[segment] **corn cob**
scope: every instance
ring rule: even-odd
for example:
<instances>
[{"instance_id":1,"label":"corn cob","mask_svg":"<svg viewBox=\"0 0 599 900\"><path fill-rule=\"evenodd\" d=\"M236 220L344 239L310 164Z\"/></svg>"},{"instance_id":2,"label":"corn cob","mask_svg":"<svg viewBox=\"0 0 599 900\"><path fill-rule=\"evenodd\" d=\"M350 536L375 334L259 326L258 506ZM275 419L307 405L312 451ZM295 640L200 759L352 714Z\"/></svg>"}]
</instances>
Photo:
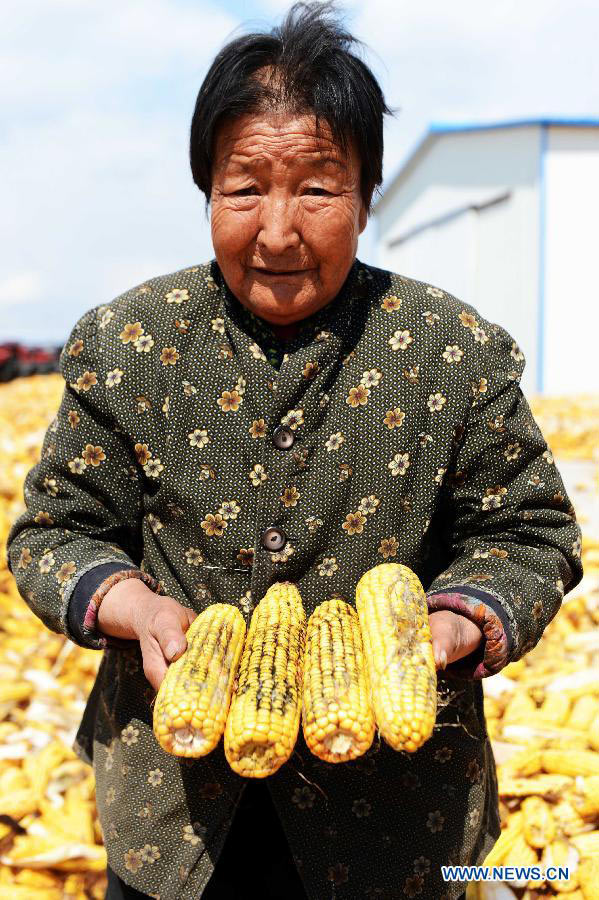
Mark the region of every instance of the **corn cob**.
<instances>
[{"instance_id":1,"label":"corn cob","mask_svg":"<svg viewBox=\"0 0 599 900\"><path fill-rule=\"evenodd\" d=\"M272 774L291 757L297 737L300 723L306 619L299 592L293 583L274 583L253 612L247 638L239 667L238 687L233 697L225 728L224 749L228 763L235 772L246 777L262 778Z\"/></svg>"},{"instance_id":2,"label":"corn cob","mask_svg":"<svg viewBox=\"0 0 599 900\"><path fill-rule=\"evenodd\" d=\"M579 865L577 872L578 881L585 900L599 900L599 856L583 858Z\"/></svg>"},{"instance_id":3,"label":"corn cob","mask_svg":"<svg viewBox=\"0 0 599 900\"><path fill-rule=\"evenodd\" d=\"M523 816L523 834L530 847L542 849L556 837L556 826L550 805L538 796L530 796L525 798L521 805Z\"/></svg>"},{"instance_id":4,"label":"corn cob","mask_svg":"<svg viewBox=\"0 0 599 900\"><path fill-rule=\"evenodd\" d=\"M586 732L591 724L595 715L599 710L599 701L595 696L589 695L584 695L575 700L572 710L566 724L567 728Z\"/></svg>"},{"instance_id":5,"label":"corn cob","mask_svg":"<svg viewBox=\"0 0 599 900\"><path fill-rule=\"evenodd\" d=\"M414 752L430 737L435 723L437 706L436 673L425 592L417 576L407 567L392 563L383 563L372 568L361 577L356 589L356 607L358 612L376 722L382 736L393 749Z\"/></svg>"},{"instance_id":6,"label":"corn cob","mask_svg":"<svg viewBox=\"0 0 599 900\"><path fill-rule=\"evenodd\" d=\"M559 727L565 723L569 715L572 704L571 698L567 694L551 693L546 695L545 699L541 706L536 712L534 719L534 724L546 725Z\"/></svg>"},{"instance_id":7,"label":"corn cob","mask_svg":"<svg viewBox=\"0 0 599 900\"><path fill-rule=\"evenodd\" d=\"M583 858L599 855L599 830L593 831L573 836L570 840L571 843L577 850Z\"/></svg>"},{"instance_id":8,"label":"corn cob","mask_svg":"<svg viewBox=\"0 0 599 900\"><path fill-rule=\"evenodd\" d=\"M572 801L573 805L579 814L584 817L593 818L599 815L599 775L595 775L584 777L577 777L572 792Z\"/></svg>"},{"instance_id":9,"label":"corn cob","mask_svg":"<svg viewBox=\"0 0 599 900\"><path fill-rule=\"evenodd\" d=\"M599 775L599 753L591 751L573 750L543 750L541 758L542 767L547 773L572 776Z\"/></svg>"},{"instance_id":10,"label":"corn cob","mask_svg":"<svg viewBox=\"0 0 599 900\"><path fill-rule=\"evenodd\" d=\"M536 716L537 708L535 703L526 691L522 690L514 694L506 706L503 717L503 725L512 724L529 724L532 716Z\"/></svg>"},{"instance_id":11,"label":"corn cob","mask_svg":"<svg viewBox=\"0 0 599 900\"><path fill-rule=\"evenodd\" d=\"M579 886L578 878L579 852L570 842L562 838L557 838L545 847L542 854L541 863L541 868L555 867L568 868L570 877L566 880L554 880L550 882L552 891L567 894L573 893Z\"/></svg>"},{"instance_id":12,"label":"corn cob","mask_svg":"<svg viewBox=\"0 0 599 900\"><path fill-rule=\"evenodd\" d=\"M193 758L206 755L216 747L224 730L245 632L245 623L239 610L230 604L214 603L197 616L188 628L186 635L188 646L186 651L180 658L170 665L158 691L153 716L153 728L155 736L163 749L172 755Z\"/></svg>"},{"instance_id":13,"label":"corn cob","mask_svg":"<svg viewBox=\"0 0 599 900\"><path fill-rule=\"evenodd\" d=\"M557 836L564 837L570 837L580 833L586 829L586 823L573 804L572 799L573 794L569 790L559 802L554 805L552 810L555 823Z\"/></svg>"},{"instance_id":14,"label":"corn cob","mask_svg":"<svg viewBox=\"0 0 599 900\"><path fill-rule=\"evenodd\" d=\"M356 758L367 751L374 737L375 725L358 617L356 610L337 596L320 604L312 614L307 625L304 670L302 716L303 733L308 747L314 755L328 762L343 762Z\"/></svg>"},{"instance_id":15,"label":"corn cob","mask_svg":"<svg viewBox=\"0 0 599 900\"><path fill-rule=\"evenodd\" d=\"M522 778L502 777L498 772L498 787L500 795L504 797L532 796L536 795L551 800L557 800L562 793L573 784L573 778L566 776L543 773L529 778Z\"/></svg>"},{"instance_id":16,"label":"corn cob","mask_svg":"<svg viewBox=\"0 0 599 900\"><path fill-rule=\"evenodd\" d=\"M495 844L484 861L484 865L489 867L501 865L506 855L511 849L519 838L523 835L523 814L520 810L513 813L510 817L505 828L501 832Z\"/></svg>"}]
</instances>

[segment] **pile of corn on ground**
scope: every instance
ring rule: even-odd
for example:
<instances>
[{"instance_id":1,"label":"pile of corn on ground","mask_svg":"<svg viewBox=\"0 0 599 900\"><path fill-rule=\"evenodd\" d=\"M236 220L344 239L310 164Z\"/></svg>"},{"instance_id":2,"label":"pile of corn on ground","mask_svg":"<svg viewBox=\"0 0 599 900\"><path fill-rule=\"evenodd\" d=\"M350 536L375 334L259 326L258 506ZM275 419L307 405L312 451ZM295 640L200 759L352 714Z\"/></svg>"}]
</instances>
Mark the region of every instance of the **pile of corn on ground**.
<instances>
[{"instance_id":1,"label":"pile of corn on ground","mask_svg":"<svg viewBox=\"0 0 599 900\"><path fill-rule=\"evenodd\" d=\"M583 531L584 581L569 595L536 649L484 683L487 723L497 761L503 833L488 859L494 864L568 864L573 873L568 884L524 885L471 884L467 900L504 900L565 895L574 900L599 897L599 397L537 398L530 403L564 478ZM93 773L70 749L102 655L97 651L83 649L48 631L23 602L5 565L5 545L9 527L23 509L22 482L28 470L37 462L44 434L59 405L64 383L58 374L26 377L0 386L0 640L0 899L104 898L106 857L96 812Z\"/></svg>"}]
</instances>

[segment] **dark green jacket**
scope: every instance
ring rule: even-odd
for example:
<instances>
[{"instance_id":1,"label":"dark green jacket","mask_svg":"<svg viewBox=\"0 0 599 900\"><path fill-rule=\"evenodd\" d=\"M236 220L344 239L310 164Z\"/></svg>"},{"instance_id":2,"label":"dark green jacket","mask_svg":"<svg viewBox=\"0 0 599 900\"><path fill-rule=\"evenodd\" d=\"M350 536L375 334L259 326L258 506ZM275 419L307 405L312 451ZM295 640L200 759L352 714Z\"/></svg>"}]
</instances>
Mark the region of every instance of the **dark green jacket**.
<instances>
[{"instance_id":1,"label":"dark green jacket","mask_svg":"<svg viewBox=\"0 0 599 900\"><path fill-rule=\"evenodd\" d=\"M311 319L290 343L278 372L263 354L214 262L155 278L84 314L74 327L60 360L66 383L62 404L44 439L41 460L25 478L26 511L10 529L8 563L27 604L50 629L105 652L74 746L95 768L98 809L111 867L129 884L162 900L198 898L211 874L245 782L227 766L221 745L206 758L186 762L165 753L152 735L152 689L145 678L138 643L125 648L90 631L86 641L69 626L68 605L84 575L107 563L140 567L168 594L199 612L214 600L237 604L246 618L274 580L297 582L307 614L334 592L351 602L361 573L383 560L399 561L417 572L428 594L429 609L452 608L478 622L487 637L479 655L451 666L438 679L440 707L434 736L414 755L396 753L378 738L364 758L339 765L323 763L308 752L301 731L293 758L267 781L308 894L314 900L417 896L453 900L464 890L464 882L443 883L440 865L481 863L500 833L495 767L484 719L481 679L534 648L566 593L582 579L580 530L554 461L519 386L525 359L510 335L466 304L436 287L356 262L339 296ZM294 438L288 450L277 447L272 431L282 424ZM265 544L269 528L276 528L283 544L276 553Z\"/></svg>"}]
</instances>

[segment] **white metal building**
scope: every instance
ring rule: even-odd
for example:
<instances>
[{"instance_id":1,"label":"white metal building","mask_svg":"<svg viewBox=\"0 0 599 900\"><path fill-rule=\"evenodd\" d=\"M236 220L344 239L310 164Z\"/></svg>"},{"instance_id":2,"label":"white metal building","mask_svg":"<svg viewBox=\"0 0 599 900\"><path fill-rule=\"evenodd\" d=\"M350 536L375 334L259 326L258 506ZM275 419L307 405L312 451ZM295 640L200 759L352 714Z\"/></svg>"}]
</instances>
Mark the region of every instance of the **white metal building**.
<instances>
[{"instance_id":1,"label":"white metal building","mask_svg":"<svg viewBox=\"0 0 599 900\"><path fill-rule=\"evenodd\" d=\"M525 392L556 394L599 392L599 126L599 120L542 119L478 125L434 124L389 184L373 212L378 226L377 265L435 285L476 307L482 315L506 328L518 343L528 360L522 382Z\"/></svg>"}]
</instances>

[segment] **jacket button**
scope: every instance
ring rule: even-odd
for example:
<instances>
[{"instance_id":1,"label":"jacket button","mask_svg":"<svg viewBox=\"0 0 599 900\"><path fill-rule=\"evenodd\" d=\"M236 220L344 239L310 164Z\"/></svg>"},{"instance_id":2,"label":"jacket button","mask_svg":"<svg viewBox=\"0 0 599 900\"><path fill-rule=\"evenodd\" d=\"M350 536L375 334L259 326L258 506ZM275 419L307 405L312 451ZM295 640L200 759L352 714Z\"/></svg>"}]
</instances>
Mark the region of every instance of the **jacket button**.
<instances>
[{"instance_id":1,"label":"jacket button","mask_svg":"<svg viewBox=\"0 0 599 900\"><path fill-rule=\"evenodd\" d=\"M275 428L273 432L273 442L278 449L285 450L291 448L295 441L295 437L291 429L287 426L280 425Z\"/></svg>"},{"instance_id":2,"label":"jacket button","mask_svg":"<svg viewBox=\"0 0 599 900\"><path fill-rule=\"evenodd\" d=\"M276 552L282 549L285 545L287 541L287 537L282 530L272 527L270 527L263 532L262 539L262 545L267 550Z\"/></svg>"}]
</instances>

